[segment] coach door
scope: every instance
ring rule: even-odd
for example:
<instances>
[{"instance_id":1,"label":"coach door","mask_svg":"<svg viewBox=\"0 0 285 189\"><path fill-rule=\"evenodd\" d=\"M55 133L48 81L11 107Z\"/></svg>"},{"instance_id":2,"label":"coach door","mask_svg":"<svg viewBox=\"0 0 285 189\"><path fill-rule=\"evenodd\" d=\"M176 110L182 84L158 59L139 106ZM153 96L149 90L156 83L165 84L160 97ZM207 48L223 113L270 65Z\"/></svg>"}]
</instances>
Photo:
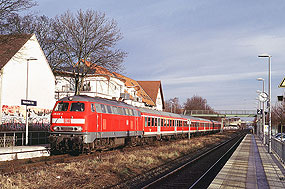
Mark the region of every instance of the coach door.
<instances>
[{"instance_id":1,"label":"coach door","mask_svg":"<svg viewBox=\"0 0 285 189\"><path fill-rule=\"evenodd\" d=\"M160 128L161 123L161 119L159 118L154 118L157 119L157 132L160 136L161 132L161 126Z\"/></svg>"},{"instance_id":2,"label":"coach door","mask_svg":"<svg viewBox=\"0 0 285 189\"><path fill-rule=\"evenodd\" d=\"M135 132L137 136L138 134L139 125L137 124L139 124L138 121L138 117L135 117L134 126Z\"/></svg>"},{"instance_id":3,"label":"coach door","mask_svg":"<svg viewBox=\"0 0 285 189\"><path fill-rule=\"evenodd\" d=\"M175 133L177 133L177 130L178 120L174 119L173 122L174 125L173 125Z\"/></svg>"}]
</instances>

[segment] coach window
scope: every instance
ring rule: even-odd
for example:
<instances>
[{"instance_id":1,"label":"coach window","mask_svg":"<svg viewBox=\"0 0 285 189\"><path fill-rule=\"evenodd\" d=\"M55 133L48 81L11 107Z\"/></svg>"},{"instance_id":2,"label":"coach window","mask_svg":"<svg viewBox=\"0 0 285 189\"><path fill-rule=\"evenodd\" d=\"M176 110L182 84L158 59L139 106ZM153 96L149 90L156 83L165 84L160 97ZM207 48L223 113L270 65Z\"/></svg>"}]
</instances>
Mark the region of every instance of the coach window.
<instances>
[{"instance_id":1,"label":"coach window","mask_svg":"<svg viewBox=\"0 0 285 189\"><path fill-rule=\"evenodd\" d=\"M147 117L145 117L145 127L147 127L147 121L148 123Z\"/></svg>"},{"instance_id":2,"label":"coach window","mask_svg":"<svg viewBox=\"0 0 285 189\"><path fill-rule=\"evenodd\" d=\"M155 122L155 125L153 126L157 127L158 126L157 119L158 118L154 118Z\"/></svg>"},{"instance_id":3,"label":"coach window","mask_svg":"<svg viewBox=\"0 0 285 189\"><path fill-rule=\"evenodd\" d=\"M107 113L106 108L104 104L101 104L101 107L102 113L106 113L106 111Z\"/></svg>"},{"instance_id":4,"label":"coach window","mask_svg":"<svg viewBox=\"0 0 285 189\"><path fill-rule=\"evenodd\" d=\"M135 115L139 117L140 116L140 112L137 110L135 110Z\"/></svg>"},{"instance_id":5,"label":"coach window","mask_svg":"<svg viewBox=\"0 0 285 189\"><path fill-rule=\"evenodd\" d=\"M128 111L125 107L124 109L123 107L124 115L129 115Z\"/></svg>"},{"instance_id":6,"label":"coach window","mask_svg":"<svg viewBox=\"0 0 285 189\"><path fill-rule=\"evenodd\" d=\"M164 125L163 126L164 120L165 119L161 119L161 127L165 126Z\"/></svg>"},{"instance_id":7,"label":"coach window","mask_svg":"<svg viewBox=\"0 0 285 189\"><path fill-rule=\"evenodd\" d=\"M117 107L113 106L111 106L113 114L119 114L117 110Z\"/></svg>"},{"instance_id":8,"label":"coach window","mask_svg":"<svg viewBox=\"0 0 285 189\"><path fill-rule=\"evenodd\" d=\"M151 124L154 128L154 118L151 118Z\"/></svg>"},{"instance_id":9,"label":"coach window","mask_svg":"<svg viewBox=\"0 0 285 189\"><path fill-rule=\"evenodd\" d=\"M94 112L95 112L95 108L93 102L91 105L91 111Z\"/></svg>"},{"instance_id":10,"label":"coach window","mask_svg":"<svg viewBox=\"0 0 285 189\"><path fill-rule=\"evenodd\" d=\"M137 113L137 116L141 116L141 112L137 110L136 109Z\"/></svg>"},{"instance_id":11,"label":"coach window","mask_svg":"<svg viewBox=\"0 0 285 189\"><path fill-rule=\"evenodd\" d=\"M127 114L128 115L130 116L131 115L130 111L131 110L127 108L125 109Z\"/></svg>"},{"instance_id":12,"label":"coach window","mask_svg":"<svg viewBox=\"0 0 285 189\"><path fill-rule=\"evenodd\" d=\"M124 115L124 112L122 107L118 107L117 109L119 114L122 115Z\"/></svg>"},{"instance_id":13,"label":"coach window","mask_svg":"<svg viewBox=\"0 0 285 189\"><path fill-rule=\"evenodd\" d=\"M148 117L148 125L150 128L151 124L151 119L152 118Z\"/></svg>"},{"instance_id":14,"label":"coach window","mask_svg":"<svg viewBox=\"0 0 285 189\"><path fill-rule=\"evenodd\" d=\"M111 106L107 105L107 112L111 114L112 112Z\"/></svg>"},{"instance_id":15,"label":"coach window","mask_svg":"<svg viewBox=\"0 0 285 189\"><path fill-rule=\"evenodd\" d=\"M129 109L130 115L134 116L134 112L133 109Z\"/></svg>"},{"instance_id":16,"label":"coach window","mask_svg":"<svg viewBox=\"0 0 285 189\"><path fill-rule=\"evenodd\" d=\"M156 126L160 126L161 121L160 120L162 119L158 118L158 123L157 121L158 125Z\"/></svg>"},{"instance_id":17,"label":"coach window","mask_svg":"<svg viewBox=\"0 0 285 189\"><path fill-rule=\"evenodd\" d=\"M83 112L85 109L85 104L83 103L78 102L74 103L71 103L70 111L76 111Z\"/></svg>"},{"instance_id":18,"label":"coach window","mask_svg":"<svg viewBox=\"0 0 285 189\"><path fill-rule=\"evenodd\" d=\"M100 104L95 103L95 107L97 112L100 113L102 113L101 106Z\"/></svg>"},{"instance_id":19,"label":"coach window","mask_svg":"<svg viewBox=\"0 0 285 189\"><path fill-rule=\"evenodd\" d=\"M126 113L126 115L130 115L129 110L128 108L124 108L124 109Z\"/></svg>"}]
</instances>

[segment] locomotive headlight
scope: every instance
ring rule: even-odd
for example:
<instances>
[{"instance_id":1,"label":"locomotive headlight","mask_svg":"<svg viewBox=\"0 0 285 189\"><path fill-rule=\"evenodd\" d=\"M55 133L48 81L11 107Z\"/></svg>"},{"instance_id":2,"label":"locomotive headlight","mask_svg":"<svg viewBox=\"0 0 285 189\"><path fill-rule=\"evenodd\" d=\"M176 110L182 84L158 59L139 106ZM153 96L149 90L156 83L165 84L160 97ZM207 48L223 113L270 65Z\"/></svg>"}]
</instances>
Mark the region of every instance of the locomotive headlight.
<instances>
[{"instance_id":1,"label":"locomotive headlight","mask_svg":"<svg viewBox=\"0 0 285 189\"><path fill-rule=\"evenodd\" d=\"M74 126L76 127L73 127L73 131L82 131L82 127L78 126Z\"/></svg>"},{"instance_id":2,"label":"locomotive headlight","mask_svg":"<svg viewBox=\"0 0 285 189\"><path fill-rule=\"evenodd\" d=\"M80 132L84 129L80 126L57 126L53 127L54 132L55 131L70 132Z\"/></svg>"},{"instance_id":3,"label":"locomotive headlight","mask_svg":"<svg viewBox=\"0 0 285 189\"><path fill-rule=\"evenodd\" d=\"M52 128L56 131L59 131L60 129L60 127L56 126Z\"/></svg>"}]
</instances>

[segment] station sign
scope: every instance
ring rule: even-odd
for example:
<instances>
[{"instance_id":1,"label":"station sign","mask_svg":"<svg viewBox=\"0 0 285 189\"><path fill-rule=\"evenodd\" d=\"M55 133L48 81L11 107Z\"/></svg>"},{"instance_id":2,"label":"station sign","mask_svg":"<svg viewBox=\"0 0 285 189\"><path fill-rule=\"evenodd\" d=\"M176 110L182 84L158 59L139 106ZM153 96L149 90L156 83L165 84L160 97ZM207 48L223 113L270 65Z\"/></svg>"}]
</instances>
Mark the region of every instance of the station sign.
<instances>
[{"instance_id":1,"label":"station sign","mask_svg":"<svg viewBox=\"0 0 285 189\"><path fill-rule=\"evenodd\" d=\"M37 101L27 100L21 99L21 105L32 106L37 106Z\"/></svg>"}]
</instances>

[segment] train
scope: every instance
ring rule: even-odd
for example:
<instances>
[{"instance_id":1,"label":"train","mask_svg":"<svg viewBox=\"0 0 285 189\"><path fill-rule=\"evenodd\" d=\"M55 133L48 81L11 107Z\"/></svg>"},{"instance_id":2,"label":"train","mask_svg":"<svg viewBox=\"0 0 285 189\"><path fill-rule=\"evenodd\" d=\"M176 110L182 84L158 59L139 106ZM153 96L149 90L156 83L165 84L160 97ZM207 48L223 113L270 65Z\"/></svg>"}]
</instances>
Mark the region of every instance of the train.
<instances>
[{"instance_id":1,"label":"train","mask_svg":"<svg viewBox=\"0 0 285 189\"><path fill-rule=\"evenodd\" d=\"M137 107L124 103L126 102L112 100L98 97L93 97L81 95L62 98L57 101L54 107L51 115L50 136L49 140L52 153L61 152L81 152L113 147L126 144L135 145L146 143L150 143L161 140L169 140L173 138L190 138L191 134L202 133L219 132L221 128L221 122L194 117L186 115L172 113L146 108Z\"/></svg>"}]
</instances>

